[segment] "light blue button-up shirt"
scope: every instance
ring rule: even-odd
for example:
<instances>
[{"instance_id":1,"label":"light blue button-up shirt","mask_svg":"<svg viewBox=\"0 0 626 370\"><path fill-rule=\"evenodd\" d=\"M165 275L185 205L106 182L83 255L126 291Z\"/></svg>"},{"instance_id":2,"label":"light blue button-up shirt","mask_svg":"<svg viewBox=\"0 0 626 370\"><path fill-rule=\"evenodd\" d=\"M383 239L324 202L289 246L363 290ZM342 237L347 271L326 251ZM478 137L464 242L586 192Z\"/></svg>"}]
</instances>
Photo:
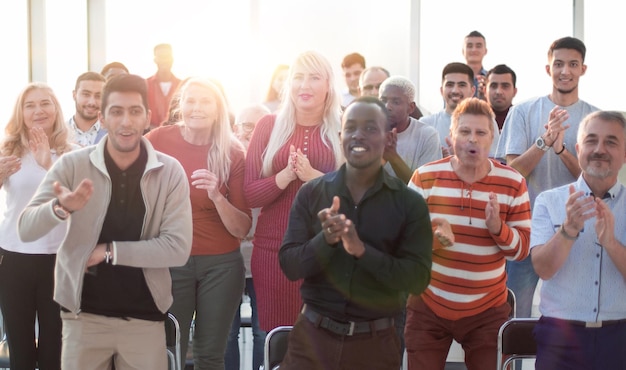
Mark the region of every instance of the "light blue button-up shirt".
<instances>
[{"instance_id":1,"label":"light blue button-up shirt","mask_svg":"<svg viewBox=\"0 0 626 370\"><path fill-rule=\"evenodd\" d=\"M542 315L560 319L584 321L598 321L622 319L626 318L626 280L619 271L604 248L599 244L595 229L596 217L586 221L583 229L575 242L569 255L564 264L550 280L544 280L541 288L539 309ZM536 199L532 217L530 248L547 243L558 230L566 217L565 205L569 196L569 184L541 193ZM615 237L622 245L626 245L626 189L618 182L608 191L609 197L603 199L609 206L615 218ZM584 191L586 195L590 195L591 191L581 175L574 184L576 190Z\"/></svg>"}]
</instances>

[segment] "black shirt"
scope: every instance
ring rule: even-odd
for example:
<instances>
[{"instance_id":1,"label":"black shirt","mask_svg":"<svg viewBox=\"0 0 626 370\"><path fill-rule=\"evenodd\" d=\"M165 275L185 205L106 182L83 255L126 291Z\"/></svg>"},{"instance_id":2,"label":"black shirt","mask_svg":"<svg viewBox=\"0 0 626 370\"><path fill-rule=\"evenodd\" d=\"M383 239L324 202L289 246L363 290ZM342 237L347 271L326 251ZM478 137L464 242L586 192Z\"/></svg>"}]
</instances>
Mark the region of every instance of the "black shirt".
<instances>
[{"instance_id":1,"label":"black shirt","mask_svg":"<svg viewBox=\"0 0 626 370\"><path fill-rule=\"evenodd\" d=\"M340 321L365 321L394 316L403 309L407 293L420 294L429 283L432 260L432 232L429 213L424 199L396 178L390 176L381 169L375 185L368 190L359 204L355 204L345 183L345 164L341 169L305 183L299 191L292 206L287 230L279 254L282 269L290 280L304 279L301 289L302 300L316 312ZM317 214L320 210L330 207L334 195L340 196L340 212L354 223L360 239L365 245L365 254L358 260L346 252L340 242L332 246L326 243Z\"/></svg>"},{"instance_id":2,"label":"black shirt","mask_svg":"<svg viewBox=\"0 0 626 370\"><path fill-rule=\"evenodd\" d=\"M111 317L129 317L147 320L159 321L164 320L165 315L159 311L149 290L141 268L126 266L107 264L103 262L89 269L84 278L81 302L81 311ZM140 186L140 182L147 162L147 152L142 143L140 156L130 167L123 171L119 169L105 148L104 154L107 171L111 179L111 198L98 242L103 243L115 241L135 241L140 240L146 211Z\"/></svg>"}]
</instances>

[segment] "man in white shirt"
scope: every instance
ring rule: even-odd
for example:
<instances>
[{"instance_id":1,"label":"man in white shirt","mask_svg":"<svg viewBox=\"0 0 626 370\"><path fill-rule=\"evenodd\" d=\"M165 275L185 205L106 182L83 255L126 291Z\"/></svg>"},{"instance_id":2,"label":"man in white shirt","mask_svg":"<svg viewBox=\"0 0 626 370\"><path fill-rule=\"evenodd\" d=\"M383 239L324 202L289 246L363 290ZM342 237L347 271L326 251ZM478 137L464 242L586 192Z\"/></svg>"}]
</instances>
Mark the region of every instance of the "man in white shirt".
<instances>
[{"instance_id":1,"label":"man in white shirt","mask_svg":"<svg viewBox=\"0 0 626 370\"><path fill-rule=\"evenodd\" d=\"M72 93L75 102L76 112L67 122L73 135L73 141L80 146L87 146L95 144L108 132L102 127L98 119L98 115L101 107L101 95L105 82L105 78L97 72L85 72L78 77L76 83L75 88Z\"/></svg>"},{"instance_id":2,"label":"man in white shirt","mask_svg":"<svg viewBox=\"0 0 626 370\"><path fill-rule=\"evenodd\" d=\"M359 78L366 66L365 58L360 53L352 53L344 57L341 65L345 80L348 90L342 93L342 106L345 107L357 97L359 96Z\"/></svg>"}]
</instances>

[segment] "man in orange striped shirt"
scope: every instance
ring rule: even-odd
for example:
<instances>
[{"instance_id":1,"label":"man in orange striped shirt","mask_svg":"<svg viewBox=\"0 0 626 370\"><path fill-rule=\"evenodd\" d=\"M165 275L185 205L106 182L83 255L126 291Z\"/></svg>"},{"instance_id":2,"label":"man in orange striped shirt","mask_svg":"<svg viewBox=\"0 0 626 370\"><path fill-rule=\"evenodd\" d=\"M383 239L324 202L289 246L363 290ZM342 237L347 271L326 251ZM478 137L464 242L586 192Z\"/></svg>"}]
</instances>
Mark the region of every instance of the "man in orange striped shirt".
<instances>
[{"instance_id":1,"label":"man in orange striped shirt","mask_svg":"<svg viewBox=\"0 0 626 370\"><path fill-rule=\"evenodd\" d=\"M444 369L446 357L453 338L463 346L468 370L487 370L496 368L497 337L498 329L508 318L511 308L507 302L505 260L522 260L528 256L531 213L525 179L513 169L487 157L493 140L493 112L487 103L476 98L470 98L461 102L452 114L451 135L455 155L422 166L413 174L409 186L424 197L428 205L435 237L433 243L433 261L430 284L421 296L411 295L408 302L405 335L409 369Z\"/></svg>"}]
</instances>

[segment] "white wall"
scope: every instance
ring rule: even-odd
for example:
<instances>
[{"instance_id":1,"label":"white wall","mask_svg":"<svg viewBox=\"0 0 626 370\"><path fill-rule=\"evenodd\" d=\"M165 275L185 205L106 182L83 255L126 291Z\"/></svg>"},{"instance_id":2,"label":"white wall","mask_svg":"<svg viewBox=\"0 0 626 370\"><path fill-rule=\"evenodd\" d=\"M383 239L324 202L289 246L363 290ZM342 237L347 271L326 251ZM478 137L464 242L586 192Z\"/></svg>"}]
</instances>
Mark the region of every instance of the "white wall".
<instances>
[{"instance_id":1,"label":"white wall","mask_svg":"<svg viewBox=\"0 0 626 370\"><path fill-rule=\"evenodd\" d=\"M554 39L573 34L573 0L528 0L515 2L495 0L367 0L355 1L319 0L312 2L285 0L238 0L201 2L196 0L156 1L147 6L141 1L107 0L104 15L106 27L103 45L90 45L104 50L105 58L92 64L99 67L113 60L124 62L132 72L147 77L155 72L151 50L156 43L167 42L173 44L175 55L174 72L180 77L195 75L215 77L222 81L235 110L262 99L275 65L290 63L298 53L312 48L324 53L335 67L339 88L345 88L339 66L344 55L356 51L364 54L369 65L382 65L393 73L409 76L416 75L417 65L410 65L410 57L419 53L420 70L417 80L421 105L434 112L443 107L439 91L442 67L450 61L462 61L461 48L464 35L476 28L486 36L489 51L485 60L486 68L505 62L517 72L519 93L516 102L551 91L551 82L544 69L548 47ZM584 1L588 73L581 80L581 97L602 108L626 111L621 87L626 84L626 75L619 68L626 54L621 38L624 32L620 27L626 10L626 4L609 0ZM30 0L45 7L45 35L47 63L44 74L62 102L65 116L73 114L72 88L76 77L88 68L86 2L96 0ZM28 66L27 0L0 1L0 26L5 54L3 60L3 88L0 92L0 126L4 126L18 92L29 81ZM421 37L411 45L410 23L419 24ZM421 19L411 19L411 7L420 7Z\"/></svg>"}]
</instances>

